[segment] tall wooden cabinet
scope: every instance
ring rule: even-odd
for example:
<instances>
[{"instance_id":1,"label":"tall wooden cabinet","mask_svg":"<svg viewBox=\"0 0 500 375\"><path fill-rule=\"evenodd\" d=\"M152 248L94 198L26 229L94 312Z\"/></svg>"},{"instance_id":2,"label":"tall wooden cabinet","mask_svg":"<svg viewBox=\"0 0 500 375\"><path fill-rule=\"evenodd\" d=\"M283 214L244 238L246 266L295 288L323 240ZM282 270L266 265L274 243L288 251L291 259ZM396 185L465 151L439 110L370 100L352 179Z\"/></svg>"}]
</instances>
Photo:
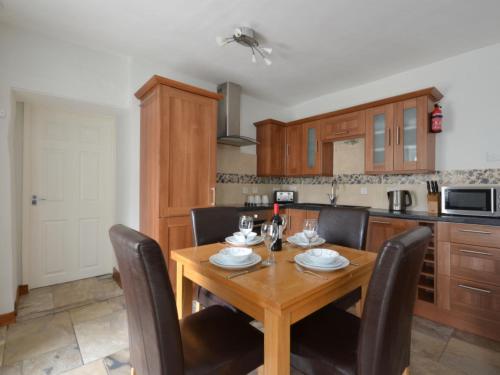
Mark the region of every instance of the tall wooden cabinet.
<instances>
[{"instance_id":1,"label":"tall wooden cabinet","mask_svg":"<svg viewBox=\"0 0 500 375\"><path fill-rule=\"evenodd\" d=\"M303 157L304 148L303 141L303 128L301 123L298 125L286 126L286 176L298 176L302 175Z\"/></svg>"},{"instance_id":2,"label":"tall wooden cabinet","mask_svg":"<svg viewBox=\"0 0 500 375\"><path fill-rule=\"evenodd\" d=\"M136 96L141 102L140 221L140 231L153 238L159 242L168 265L171 282L175 285L175 265L170 260L170 252L175 249L192 246L192 230L189 216L190 208L215 206L216 160L216 131L218 94L204 90L159 76L154 76L137 91Z\"/></svg>"},{"instance_id":3,"label":"tall wooden cabinet","mask_svg":"<svg viewBox=\"0 0 500 375\"><path fill-rule=\"evenodd\" d=\"M257 139L257 176L285 176L285 159L286 137L286 124L282 122L270 119L255 123Z\"/></svg>"}]
</instances>

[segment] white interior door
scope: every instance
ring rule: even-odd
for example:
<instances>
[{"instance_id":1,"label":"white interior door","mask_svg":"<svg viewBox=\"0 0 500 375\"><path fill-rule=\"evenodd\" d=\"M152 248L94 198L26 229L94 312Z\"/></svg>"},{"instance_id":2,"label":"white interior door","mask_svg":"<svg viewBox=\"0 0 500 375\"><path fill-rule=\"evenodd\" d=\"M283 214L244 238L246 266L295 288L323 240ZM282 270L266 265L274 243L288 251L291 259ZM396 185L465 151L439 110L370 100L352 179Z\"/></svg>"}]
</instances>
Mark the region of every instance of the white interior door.
<instances>
[{"instance_id":1,"label":"white interior door","mask_svg":"<svg viewBox=\"0 0 500 375\"><path fill-rule=\"evenodd\" d=\"M24 278L30 287L39 287L109 273L112 269L112 251L108 235L108 230L114 218L114 118L110 116L72 113L39 105L32 105L25 127L25 165L24 181L30 188L25 190L29 195L25 196L29 218L25 222L23 246L23 258Z\"/></svg>"}]
</instances>

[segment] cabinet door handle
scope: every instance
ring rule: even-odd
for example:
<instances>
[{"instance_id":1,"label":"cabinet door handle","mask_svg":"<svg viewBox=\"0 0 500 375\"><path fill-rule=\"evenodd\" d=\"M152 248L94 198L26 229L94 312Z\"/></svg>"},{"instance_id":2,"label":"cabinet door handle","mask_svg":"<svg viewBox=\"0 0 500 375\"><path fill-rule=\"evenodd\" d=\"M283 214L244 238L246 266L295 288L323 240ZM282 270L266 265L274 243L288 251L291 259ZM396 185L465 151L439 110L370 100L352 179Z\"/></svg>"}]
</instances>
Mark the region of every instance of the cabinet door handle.
<instances>
[{"instance_id":1,"label":"cabinet door handle","mask_svg":"<svg viewBox=\"0 0 500 375\"><path fill-rule=\"evenodd\" d=\"M492 256L492 254L485 252L469 250L461 249L459 251L463 253L475 254L479 255Z\"/></svg>"},{"instance_id":2,"label":"cabinet door handle","mask_svg":"<svg viewBox=\"0 0 500 375\"><path fill-rule=\"evenodd\" d=\"M215 206L216 194L216 188L214 187L209 188L211 189L212 195L212 201L211 205L214 206Z\"/></svg>"},{"instance_id":3,"label":"cabinet door handle","mask_svg":"<svg viewBox=\"0 0 500 375\"><path fill-rule=\"evenodd\" d=\"M458 287L465 289L466 289L482 293L489 294L492 292L490 290L473 287L462 284L458 284Z\"/></svg>"},{"instance_id":4,"label":"cabinet door handle","mask_svg":"<svg viewBox=\"0 0 500 375\"><path fill-rule=\"evenodd\" d=\"M373 220L369 222L374 223L388 225L392 223L385 221L381 221Z\"/></svg>"},{"instance_id":5,"label":"cabinet door handle","mask_svg":"<svg viewBox=\"0 0 500 375\"><path fill-rule=\"evenodd\" d=\"M335 135L339 135L348 134L348 131L347 130L343 131L335 132Z\"/></svg>"},{"instance_id":6,"label":"cabinet door handle","mask_svg":"<svg viewBox=\"0 0 500 375\"><path fill-rule=\"evenodd\" d=\"M460 232L469 233L479 234L490 235L492 234L492 232L476 230L460 229L459 230Z\"/></svg>"},{"instance_id":7,"label":"cabinet door handle","mask_svg":"<svg viewBox=\"0 0 500 375\"><path fill-rule=\"evenodd\" d=\"M388 145L390 148L391 144L391 129L388 129Z\"/></svg>"},{"instance_id":8,"label":"cabinet door handle","mask_svg":"<svg viewBox=\"0 0 500 375\"><path fill-rule=\"evenodd\" d=\"M400 129L398 125L396 128L396 140L398 146L400 143Z\"/></svg>"}]
</instances>

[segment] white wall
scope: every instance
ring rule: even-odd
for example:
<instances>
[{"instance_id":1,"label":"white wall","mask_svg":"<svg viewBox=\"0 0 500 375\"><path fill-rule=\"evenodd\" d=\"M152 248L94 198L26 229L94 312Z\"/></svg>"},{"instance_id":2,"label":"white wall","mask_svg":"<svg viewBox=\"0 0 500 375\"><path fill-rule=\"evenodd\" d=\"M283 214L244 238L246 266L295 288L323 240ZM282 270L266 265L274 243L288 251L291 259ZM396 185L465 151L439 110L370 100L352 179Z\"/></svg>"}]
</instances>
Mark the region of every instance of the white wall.
<instances>
[{"instance_id":1,"label":"white wall","mask_svg":"<svg viewBox=\"0 0 500 375\"><path fill-rule=\"evenodd\" d=\"M331 111L431 86L437 87L443 94L444 132L437 136L437 153L436 166L438 170L482 168L500 168L500 161L486 161L486 152L492 152L500 156L499 142L500 134L500 44L499 44L457 56L373 82L345 90L332 93L288 108L294 119Z\"/></svg>"}]
</instances>

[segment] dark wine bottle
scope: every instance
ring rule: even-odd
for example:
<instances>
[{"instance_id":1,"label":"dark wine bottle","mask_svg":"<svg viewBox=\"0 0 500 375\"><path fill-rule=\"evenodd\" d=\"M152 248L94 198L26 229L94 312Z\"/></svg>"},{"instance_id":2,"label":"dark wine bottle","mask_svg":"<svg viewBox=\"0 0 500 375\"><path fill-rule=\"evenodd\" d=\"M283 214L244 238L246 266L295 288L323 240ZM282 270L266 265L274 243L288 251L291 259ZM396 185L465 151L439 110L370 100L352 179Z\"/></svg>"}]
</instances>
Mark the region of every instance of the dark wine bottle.
<instances>
[{"instance_id":1,"label":"dark wine bottle","mask_svg":"<svg viewBox=\"0 0 500 375\"><path fill-rule=\"evenodd\" d=\"M278 238L277 240L271 248L272 251L281 251L282 249L282 245L283 225L283 221L280 215L279 214L279 204L275 202L274 207L274 215L272 219L272 223L275 224L278 228Z\"/></svg>"}]
</instances>

